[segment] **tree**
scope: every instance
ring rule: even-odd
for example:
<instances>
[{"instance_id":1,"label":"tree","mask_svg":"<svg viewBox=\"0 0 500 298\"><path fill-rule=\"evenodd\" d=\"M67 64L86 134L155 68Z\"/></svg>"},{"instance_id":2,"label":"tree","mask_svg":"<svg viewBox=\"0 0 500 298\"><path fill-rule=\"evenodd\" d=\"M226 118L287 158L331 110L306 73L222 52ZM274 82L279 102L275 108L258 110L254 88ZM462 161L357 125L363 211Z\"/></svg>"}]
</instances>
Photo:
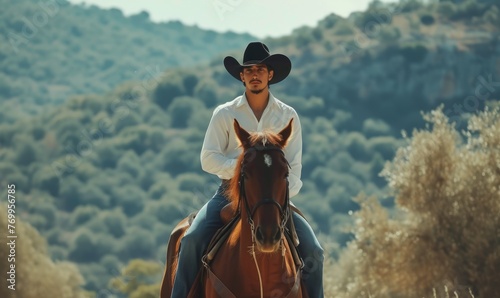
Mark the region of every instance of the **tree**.
<instances>
[{"instance_id":1,"label":"tree","mask_svg":"<svg viewBox=\"0 0 500 298\"><path fill-rule=\"evenodd\" d=\"M60 189L60 196L56 197L56 203L59 208L66 211L71 211L79 205L81 201L82 195L83 184L77 179L73 176L65 177Z\"/></svg>"},{"instance_id":2,"label":"tree","mask_svg":"<svg viewBox=\"0 0 500 298\"><path fill-rule=\"evenodd\" d=\"M131 217L141 212L145 204L146 196L144 192L140 188L135 185L131 184L119 188L113 189L113 196L115 205L120 207L125 215Z\"/></svg>"},{"instance_id":3,"label":"tree","mask_svg":"<svg viewBox=\"0 0 500 298\"><path fill-rule=\"evenodd\" d=\"M330 14L321 20L320 20L318 24L320 28L326 29L330 29L334 27L339 21L340 20L343 18L333 13L332 13Z\"/></svg>"},{"instance_id":4,"label":"tree","mask_svg":"<svg viewBox=\"0 0 500 298\"><path fill-rule=\"evenodd\" d=\"M37 152L36 147L33 141L32 140L22 139L24 140L19 140L19 143L17 151L17 155L15 159L17 165L24 166L26 166L32 164L37 158Z\"/></svg>"},{"instance_id":5,"label":"tree","mask_svg":"<svg viewBox=\"0 0 500 298\"><path fill-rule=\"evenodd\" d=\"M172 74L167 78L160 82L156 88L153 92L153 101L165 111L170 105L175 97L181 96L186 93L184 87L183 83L180 76L176 76Z\"/></svg>"},{"instance_id":6,"label":"tree","mask_svg":"<svg viewBox=\"0 0 500 298\"><path fill-rule=\"evenodd\" d=\"M406 146L399 149L393 161L385 167L383 173L396 196L397 217L391 217L376 199L361 195L356 199L363 207L355 214L356 224L354 229L355 239L350 243L337 264L334 275L350 268L349 273L340 278L334 297L361 297L368 292L373 297L430 297L434 291L445 297L444 288L460 297L469 297L470 293L477 297L500 297L500 287L497 281L500 271L500 239L498 235L500 224L500 194L498 190L500 175L497 162L500 158L500 107L482 112L469 120L469 130L464 133L465 142L440 109L425 115L424 119L432 125L432 129L416 130Z\"/></svg>"},{"instance_id":7,"label":"tree","mask_svg":"<svg viewBox=\"0 0 500 298\"><path fill-rule=\"evenodd\" d=\"M163 200L156 202L151 202L147 209L147 213L155 216L158 221L166 224L170 224L175 223L184 216L186 216L187 212L184 208L183 204L186 202L179 202L172 200Z\"/></svg>"},{"instance_id":8,"label":"tree","mask_svg":"<svg viewBox=\"0 0 500 298\"><path fill-rule=\"evenodd\" d=\"M176 138L169 142L164 149L161 154L162 164L163 169L173 175L177 175L183 172L191 171L191 170L199 168L199 154L197 154L197 151L187 149L191 146L182 138Z\"/></svg>"},{"instance_id":9,"label":"tree","mask_svg":"<svg viewBox=\"0 0 500 298\"><path fill-rule=\"evenodd\" d=\"M174 99L174 100L168 109L169 114L170 113L172 121L172 127L177 128L186 128L192 115L194 111L199 110L205 108L203 104L198 100L194 98L182 96L183 97L178 97Z\"/></svg>"},{"instance_id":10,"label":"tree","mask_svg":"<svg viewBox=\"0 0 500 298\"><path fill-rule=\"evenodd\" d=\"M107 194L99 188L90 184L86 184L88 185L82 186L80 198L80 205L92 205L97 206L100 210L110 208L111 204L109 195Z\"/></svg>"},{"instance_id":11,"label":"tree","mask_svg":"<svg viewBox=\"0 0 500 298\"><path fill-rule=\"evenodd\" d=\"M95 162L93 163L100 168L114 168L116 165L120 157L122 152L113 145L115 144L105 143L103 145L96 148L96 154L91 157Z\"/></svg>"},{"instance_id":12,"label":"tree","mask_svg":"<svg viewBox=\"0 0 500 298\"><path fill-rule=\"evenodd\" d=\"M134 151L128 150L123 154L118 162L117 167L117 169L121 171L123 173L128 173L131 177L136 178L138 177L141 171L141 168L139 159L137 155Z\"/></svg>"},{"instance_id":13,"label":"tree","mask_svg":"<svg viewBox=\"0 0 500 298\"><path fill-rule=\"evenodd\" d=\"M387 44L394 43L396 42L400 39L401 35L400 29L396 27L391 25L381 25L379 28L378 37L382 43Z\"/></svg>"},{"instance_id":14,"label":"tree","mask_svg":"<svg viewBox=\"0 0 500 298\"><path fill-rule=\"evenodd\" d=\"M196 85L194 92L194 96L199 99L204 103L206 107L210 108L214 107L217 103L217 91L215 86L217 86L217 82L211 78L205 78Z\"/></svg>"},{"instance_id":15,"label":"tree","mask_svg":"<svg viewBox=\"0 0 500 298\"><path fill-rule=\"evenodd\" d=\"M76 228L84 224L94 217L97 212L99 211L98 207L90 205L87 205L83 206L78 206L71 215L70 220L72 227Z\"/></svg>"},{"instance_id":16,"label":"tree","mask_svg":"<svg viewBox=\"0 0 500 298\"><path fill-rule=\"evenodd\" d=\"M144 259L153 258L156 247L155 239L152 234L148 231L144 229L136 227L133 227L128 230L126 235L122 237L120 245L119 254L123 259L142 258Z\"/></svg>"},{"instance_id":17,"label":"tree","mask_svg":"<svg viewBox=\"0 0 500 298\"><path fill-rule=\"evenodd\" d=\"M184 74L182 78L183 85L187 95L192 96L194 92L195 88L198 83L199 79L195 74Z\"/></svg>"},{"instance_id":18,"label":"tree","mask_svg":"<svg viewBox=\"0 0 500 298\"><path fill-rule=\"evenodd\" d=\"M93 262L98 261L99 257L100 257L97 253L97 246L93 234L89 231L85 229L81 231L79 235L76 237L71 245L69 255L69 259L76 262L83 262L81 263L89 262Z\"/></svg>"},{"instance_id":19,"label":"tree","mask_svg":"<svg viewBox=\"0 0 500 298\"><path fill-rule=\"evenodd\" d=\"M118 238L122 237L125 233L126 227L126 217L121 210L117 209L110 211L104 216L103 220L107 229L108 233L117 238Z\"/></svg>"},{"instance_id":20,"label":"tree","mask_svg":"<svg viewBox=\"0 0 500 298\"><path fill-rule=\"evenodd\" d=\"M391 127L384 121L380 119L374 119L370 118L363 121L362 133L367 137L379 136L390 135L391 133Z\"/></svg>"},{"instance_id":21,"label":"tree","mask_svg":"<svg viewBox=\"0 0 500 298\"><path fill-rule=\"evenodd\" d=\"M113 278L109 283L111 287L126 295L131 298L157 298L160 290L160 284L154 284L154 281L159 279L160 275L162 272L162 268L160 264L139 259L134 259L129 262L127 266L121 272L120 276Z\"/></svg>"},{"instance_id":22,"label":"tree","mask_svg":"<svg viewBox=\"0 0 500 298\"><path fill-rule=\"evenodd\" d=\"M433 25L435 23L435 19L433 15L429 14L424 14L420 16L420 19L421 23L427 26Z\"/></svg>"},{"instance_id":23,"label":"tree","mask_svg":"<svg viewBox=\"0 0 500 298\"><path fill-rule=\"evenodd\" d=\"M22 241L15 241L16 244L15 261L9 262L8 249L2 249L0 256L0 267L4 269L6 273L11 269L10 265L15 265L15 291L16 297L31 298L40 297L40 293L47 297L77 298L81 298L85 297L84 292L81 287L84 282L83 278L74 264L69 262L53 262L48 254L46 241L32 227L16 217L16 233L22 236ZM5 275L8 277L0 279L0 297L10 297L14 291L7 287L12 284L8 281L9 276ZM0 224L7 228L7 211L3 203L0 207ZM6 235L2 233L2 237L5 239Z\"/></svg>"},{"instance_id":24,"label":"tree","mask_svg":"<svg viewBox=\"0 0 500 298\"><path fill-rule=\"evenodd\" d=\"M56 173L49 166L45 166L36 172L33 178L33 186L36 188L47 192L54 197L59 195L60 180Z\"/></svg>"}]
</instances>

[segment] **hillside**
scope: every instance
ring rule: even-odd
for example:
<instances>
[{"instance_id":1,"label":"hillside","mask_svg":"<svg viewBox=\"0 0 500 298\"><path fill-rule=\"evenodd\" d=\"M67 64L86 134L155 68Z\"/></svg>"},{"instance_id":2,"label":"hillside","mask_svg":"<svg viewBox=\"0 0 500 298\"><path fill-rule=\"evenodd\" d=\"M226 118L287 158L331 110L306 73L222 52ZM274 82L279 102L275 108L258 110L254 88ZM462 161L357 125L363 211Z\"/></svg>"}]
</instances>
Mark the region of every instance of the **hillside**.
<instances>
[{"instance_id":1,"label":"hillside","mask_svg":"<svg viewBox=\"0 0 500 298\"><path fill-rule=\"evenodd\" d=\"M278 87L285 92L306 97L319 97L324 99L326 115L332 116L339 110L345 110L352 116L346 125L360 129L364 120L371 117L381 119L394 128L397 133L402 129L411 130L417 125L422 125L420 110L426 111L445 104L444 113L454 121L465 123L461 117L484 107L484 101L500 98L500 19L498 7L491 1L454 1L463 3L454 5L444 1L426 5L418 1L401 1L396 4L384 5L375 1L370 6L367 11L353 14L347 20L333 14L323 20L314 28L299 28L290 36L268 41L271 47L292 54L295 70L290 78Z\"/></svg>"},{"instance_id":2,"label":"hillside","mask_svg":"<svg viewBox=\"0 0 500 298\"><path fill-rule=\"evenodd\" d=\"M255 38L249 35L217 32L184 25L179 22L155 23L150 20L148 13L144 12L127 17L118 9L103 10L95 6L73 5L64 0L41 2L0 0L0 92L0 100L5 114L0 115L0 121L9 121L28 114L35 114L48 107L62 104L70 95L81 94L102 93L114 88L121 82L142 80L146 77L157 77L166 69L179 66L192 66L206 63L218 53L237 48Z\"/></svg>"},{"instance_id":3,"label":"hillside","mask_svg":"<svg viewBox=\"0 0 500 298\"><path fill-rule=\"evenodd\" d=\"M18 208L21 217L35 226L48 241L53 258L77 263L86 281L86 289L94 291L105 288L116 292L107 282L131 260L137 258L163 262L167 237L179 219L202 205L215 191L217 179L200 170L199 153L205 130L214 107L240 94L243 87L226 73L221 62L223 56L232 52L239 60L246 42L239 42L235 51L215 52L212 59L203 66L182 63L182 68L170 69L155 76L145 76L98 94L86 94L64 98L59 107L12 124L0 123L0 184L17 183L21 198ZM404 1L388 6L373 3L368 11L354 14L346 19L331 14L314 28L299 28L292 35L265 41L273 51L289 54L294 66L290 78L271 88L274 95L295 107L301 118L304 140L303 175L304 187L294 201L305 213L325 245L335 243L327 252L335 259L354 236L349 229L353 222L352 214L360 205L351 199L361 192L379 197L382 206L392 212L395 203L386 181L379 174L386 162L394 159L396 150L407 143L401 137L401 130L422 127L421 111L429 111L443 103L445 115L462 127L469 115L481 110L487 100L497 100L500 96L500 47L498 43L500 16L498 8L488 3L470 2L454 4L447 2L424 5L417 1ZM377 15L385 22L369 26ZM10 114L2 110L2 119Z\"/></svg>"}]
</instances>

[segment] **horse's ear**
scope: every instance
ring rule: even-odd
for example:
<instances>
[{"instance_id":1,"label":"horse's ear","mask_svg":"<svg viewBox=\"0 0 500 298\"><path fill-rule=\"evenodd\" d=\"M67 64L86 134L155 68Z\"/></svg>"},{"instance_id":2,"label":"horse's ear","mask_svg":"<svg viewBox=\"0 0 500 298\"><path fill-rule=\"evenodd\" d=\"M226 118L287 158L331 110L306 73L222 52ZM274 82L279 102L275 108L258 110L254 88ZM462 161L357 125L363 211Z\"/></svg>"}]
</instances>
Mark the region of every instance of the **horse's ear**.
<instances>
[{"instance_id":1,"label":"horse's ear","mask_svg":"<svg viewBox=\"0 0 500 298\"><path fill-rule=\"evenodd\" d=\"M280 145L283 149L287 144L288 140L291 135L292 131L292 127L293 119L292 117L288 125L282 130L279 133L280 137L281 135L281 139L279 142Z\"/></svg>"},{"instance_id":2,"label":"horse's ear","mask_svg":"<svg viewBox=\"0 0 500 298\"><path fill-rule=\"evenodd\" d=\"M250 134L244 129L240 126L239 122L235 119L234 120L234 129L239 140L243 147L246 148L250 147L250 143L249 138L250 140Z\"/></svg>"}]
</instances>

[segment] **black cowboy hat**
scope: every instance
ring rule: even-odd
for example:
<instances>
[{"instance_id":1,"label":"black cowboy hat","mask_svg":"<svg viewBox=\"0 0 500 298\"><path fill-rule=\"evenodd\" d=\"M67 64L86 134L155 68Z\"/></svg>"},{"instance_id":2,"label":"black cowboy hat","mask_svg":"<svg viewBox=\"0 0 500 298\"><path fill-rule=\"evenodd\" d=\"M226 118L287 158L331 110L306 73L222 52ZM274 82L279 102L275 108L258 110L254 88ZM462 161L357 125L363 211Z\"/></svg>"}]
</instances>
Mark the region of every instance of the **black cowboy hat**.
<instances>
[{"instance_id":1,"label":"black cowboy hat","mask_svg":"<svg viewBox=\"0 0 500 298\"><path fill-rule=\"evenodd\" d=\"M244 53L243 60L243 64L240 64L234 57L228 56L224 58L224 65L227 71L235 78L241 82L240 73L243 67L259 64L264 64L269 66L274 72L273 78L269 82L269 84L275 84L285 79L291 71L291 62L289 58L282 54L275 54L271 55L267 46L260 42L250 42L248 45Z\"/></svg>"}]
</instances>

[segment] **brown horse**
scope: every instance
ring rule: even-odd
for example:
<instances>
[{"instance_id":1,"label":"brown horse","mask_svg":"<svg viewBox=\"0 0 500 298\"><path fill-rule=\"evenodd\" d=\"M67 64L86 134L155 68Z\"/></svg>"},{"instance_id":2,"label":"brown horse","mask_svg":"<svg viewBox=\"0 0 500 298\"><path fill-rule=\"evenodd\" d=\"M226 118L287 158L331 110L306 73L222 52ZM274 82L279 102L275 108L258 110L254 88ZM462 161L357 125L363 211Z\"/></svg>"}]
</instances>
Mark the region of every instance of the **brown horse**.
<instances>
[{"instance_id":1,"label":"brown horse","mask_svg":"<svg viewBox=\"0 0 500 298\"><path fill-rule=\"evenodd\" d=\"M307 297L305 290L301 285L299 262L293 246L286 232L291 215L288 191L288 174L289 166L283 151L292 132L292 119L287 126L277 134L269 132L249 133L234 119L234 128L244 150L238 159L234 176L227 190L227 196L230 201L229 209L238 215L228 236L224 238L213 259L205 255L203 260L204 272L198 275L201 279L190 292L190 297L303 297ZM188 226L188 220L184 219L173 232L168 246L167 265L162 284L161 297L170 297L176 268L176 258L181 237Z\"/></svg>"}]
</instances>

